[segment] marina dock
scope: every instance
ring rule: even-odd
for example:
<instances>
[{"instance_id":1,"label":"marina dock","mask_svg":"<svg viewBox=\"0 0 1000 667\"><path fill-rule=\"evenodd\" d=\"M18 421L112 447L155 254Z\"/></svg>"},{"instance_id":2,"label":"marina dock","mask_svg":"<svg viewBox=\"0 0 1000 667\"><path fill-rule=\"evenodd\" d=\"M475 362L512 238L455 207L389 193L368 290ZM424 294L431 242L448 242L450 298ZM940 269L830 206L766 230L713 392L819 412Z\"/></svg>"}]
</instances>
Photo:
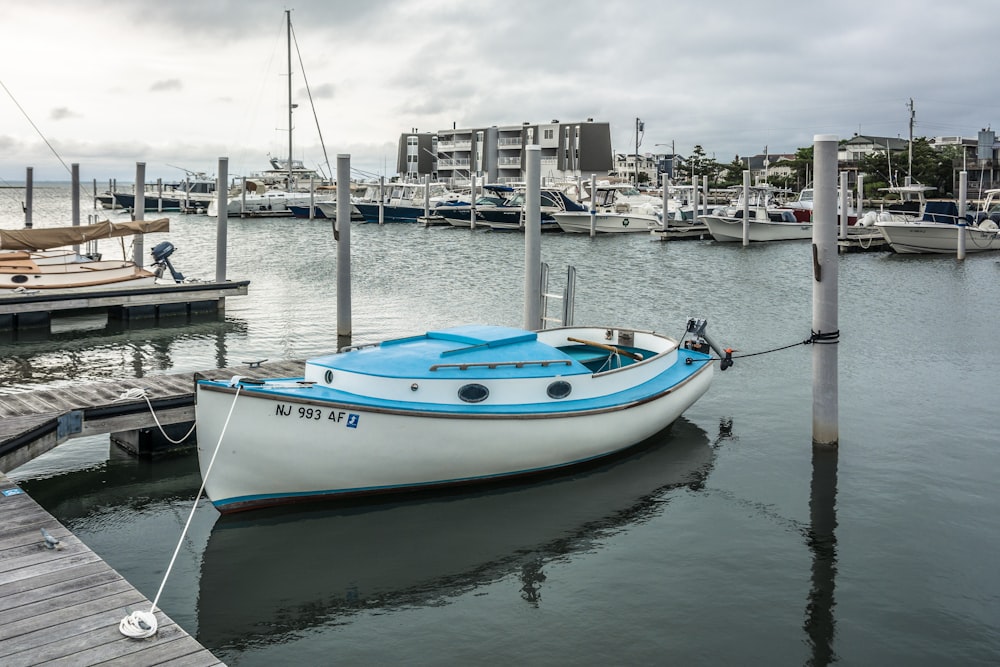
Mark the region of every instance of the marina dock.
<instances>
[{"instance_id":1,"label":"marina dock","mask_svg":"<svg viewBox=\"0 0 1000 667\"><path fill-rule=\"evenodd\" d=\"M4 395L0 395L0 471L13 470L70 438L155 428L158 420L161 425L189 424L194 421L194 375L210 378L224 378L240 375L246 377L289 377L302 374L303 362L285 361L250 365L193 373L179 373ZM156 412L155 420L150 407Z\"/></svg>"},{"instance_id":2,"label":"marina dock","mask_svg":"<svg viewBox=\"0 0 1000 667\"><path fill-rule=\"evenodd\" d=\"M179 667L205 667L224 664L160 610L156 610L157 633L148 639L135 639L124 636L119 630L119 622L134 610L149 610L151 602L32 499L5 476L0 473L0 512L4 518L0 528L0 662L7 667L18 667L45 663L82 665L87 664L167 665ZM50 547L43 536L42 528L58 543Z\"/></svg>"},{"instance_id":3,"label":"marina dock","mask_svg":"<svg viewBox=\"0 0 1000 667\"><path fill-rule=\"evenodd\" d=\"M122 320L155 319L161 317L216 312L220 307L220 300L230 296L242 296L248 294L249 280L240 281L183 283L136 288L116 288L112 286L107 289L83 291L63 290L29 290L25 292L0 295L0 331L7 330L17 331L27 329L49 327L54 313L77 311L107 310L109 316Z\"/></svg>"},{"instance_id":4,"label":"marina dock","mask_svg":"<svg viewBox=\"0 0 1000 667\"><path fill-rule=\"evenodd\" d=\"M149 664L197 667L223 664L164 613L157 610L158 632L151 638L138 640L121 635L117 624L132 611L149 609L151 602L0 471L0 514L5 518L0 525L0 664L10 667L60 661L69 664ZM194 372L165 375L0 396L0 470L12 470L72 437L152 427L191 423L194 419ZM300 373L303 362L274 362L202 372L207 377L251 376ZM42 528L59 542L54 548L47 547Z\"/></svg>"}]
</instances>

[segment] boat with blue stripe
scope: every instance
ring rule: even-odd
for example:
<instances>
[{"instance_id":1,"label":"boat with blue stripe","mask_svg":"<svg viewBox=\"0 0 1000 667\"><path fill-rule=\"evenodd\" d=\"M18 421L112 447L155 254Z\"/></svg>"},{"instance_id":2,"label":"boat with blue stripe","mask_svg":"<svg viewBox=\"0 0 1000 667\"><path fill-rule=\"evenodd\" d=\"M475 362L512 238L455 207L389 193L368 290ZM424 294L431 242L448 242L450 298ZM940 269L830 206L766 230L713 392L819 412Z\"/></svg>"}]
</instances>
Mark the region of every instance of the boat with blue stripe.
<instances>
[{"instance_id":1,"label":"boat with blue stripe","mask_svg":"<svg viewBox=\"0 0 1000 667\"><path fill-rule=\"evenodd\" d=\"M206 491L219 511L228 512L318 498L334 498L461 485L548 472L619 453L667 427L708 389L717 357L711 357L703 320L691 320L681 342L654 332L612 327L565 327L535 331L499 326L470 325L431 331L421 335L350 348L307 361L302 377L249 380L237 377L229 381L198 380L196 393L199 455Z\"/></svg>"}]
</instances>

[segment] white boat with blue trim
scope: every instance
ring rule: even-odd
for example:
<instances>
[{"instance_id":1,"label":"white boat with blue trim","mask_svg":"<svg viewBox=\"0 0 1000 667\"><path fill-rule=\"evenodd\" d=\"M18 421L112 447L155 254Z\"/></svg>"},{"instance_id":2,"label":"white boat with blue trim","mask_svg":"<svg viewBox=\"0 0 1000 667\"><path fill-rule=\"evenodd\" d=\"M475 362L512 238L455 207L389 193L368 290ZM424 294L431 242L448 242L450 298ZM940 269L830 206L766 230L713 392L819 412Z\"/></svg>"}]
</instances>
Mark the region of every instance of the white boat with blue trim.
<instances>
[{"instance_id":1,"label":"white boat with blue trim","mask_svg":"<svg viewBox=\"0 0 1000 667\"><path fill-rule=\"evenodd\" d=\"M709 355L709 347L720 353L722 369L732 363L705 334L705 321L692 319L681 342L654 332L602 327L566 327L534 331L498 326L462 326L345 350L305 362L304 376L269 380L197 380L196 397L199 460L208 496L222 513L319 498L334 498L449 487L545 473L619 453L667 427L710 387L715 357Z\"/></svg>"}]
</instances>

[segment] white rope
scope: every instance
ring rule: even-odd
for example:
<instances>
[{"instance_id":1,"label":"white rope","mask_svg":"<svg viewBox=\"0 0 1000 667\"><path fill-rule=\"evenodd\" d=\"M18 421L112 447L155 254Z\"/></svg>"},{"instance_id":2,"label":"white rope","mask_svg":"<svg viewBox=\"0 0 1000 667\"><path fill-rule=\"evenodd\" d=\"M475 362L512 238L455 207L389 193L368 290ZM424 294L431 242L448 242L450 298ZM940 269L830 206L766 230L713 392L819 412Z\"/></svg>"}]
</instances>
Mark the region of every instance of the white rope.
<instances>
[{"instance_id":1,"label":"white rope","mask_svg":"<svg viewBox=\"0 0 1000 667\"><path fill-rule=\"evenodd\" d=\"M196 423L192 423L191 427L187 433L179 439L175 440L168 436L158 419L156 412L143 388L136 387L131 388L124 392L119 396L118 400L133 400L140 397L145 399L155 422L163 438L172 444L176 445L180 444L190 436L194 431L196 427Z\"/></svg>"},{"instance_id":2,"label":"white rope","mask_svg":"<svg viewBox=\"0 0 1000 667\"><path fill-rule=\"evenodd\" d=\"M145 638L154 635L157 630L157 624L154 614L159 600L176 559L185 538L203 492L229 424L242 386L238 385L233 400L218 440L209 463L202 476L203 480L192 506L188 517L156 595L148 612L136 611L122 619L119 628L123 635L135 638Z\"/></svg>"}]
</instances>

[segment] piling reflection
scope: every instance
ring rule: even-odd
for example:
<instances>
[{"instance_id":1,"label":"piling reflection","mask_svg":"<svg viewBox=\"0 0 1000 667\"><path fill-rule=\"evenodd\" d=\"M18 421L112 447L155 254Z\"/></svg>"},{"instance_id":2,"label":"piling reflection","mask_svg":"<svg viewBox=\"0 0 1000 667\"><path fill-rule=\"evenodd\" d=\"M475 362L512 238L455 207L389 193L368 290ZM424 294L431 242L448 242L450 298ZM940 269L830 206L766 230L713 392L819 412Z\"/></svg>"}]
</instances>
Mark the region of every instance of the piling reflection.
<instances>
[{"instance_id":1,"label":"piling reflection","mask_svg":"<svg viewBox=\"0 0 1000 667\"><path fill-rule=\"evenodd\" d=\"M810 499L810 525L807 535L807 542L812 555L811 589L808 598L804 627L812 653L809 665L820 666L830 665L838 659L834 650L835 627L834 606L835 579L837 571L837 546L835 532L837 526L836 507L838 452L837 447L814 447L812 460L813 468Z\"/></svg>"},{"instance_id":2,"label":"piling reflection","mask_svg":"<svg viewBox=\"0 0 1000 667\"><path fill-rule=\"evenodd\" d=\"M205 319L175 318L127 323L84 318L77 321L85 329L75 328L64 332L54 331L37 340L0 343L0 392L5 393L24 390L39 386L51 387L63 382L101 381L110 376L144 377L150 373L173 369L179 362L178 357L195 355L204 345L206 360L201 364L207 367L217 361L220 368L229 365L226 350L234 341L246 338L248 326L245 320L223 319L210 315ZM93 328L86 328L88 321L93 321Z\"/></svg>"},{"instance_id":3,"label":"piling reflection","mask_svg":"<svg viewBox=\"0 0 1000 667\"><path fill-rule=\"evenodd\" d=\"M203 555L197 609L199 641L215 649L239 650L252 645L281 643L301 630L342 622L344 617L361 611L433 604L508 577L518 585L520 598L533 607L543 603L546 564L552 560L582 550L627 527L664 511L671 488L701 486L713 466L714 451L705 432L682 418L670 429L651 438L627 456L590 469L534 483L492 487L481 491L400 499L380 504L310 506L299 510L275 510L220 516L213 528Z\"/></svg>"}]
</instances>

